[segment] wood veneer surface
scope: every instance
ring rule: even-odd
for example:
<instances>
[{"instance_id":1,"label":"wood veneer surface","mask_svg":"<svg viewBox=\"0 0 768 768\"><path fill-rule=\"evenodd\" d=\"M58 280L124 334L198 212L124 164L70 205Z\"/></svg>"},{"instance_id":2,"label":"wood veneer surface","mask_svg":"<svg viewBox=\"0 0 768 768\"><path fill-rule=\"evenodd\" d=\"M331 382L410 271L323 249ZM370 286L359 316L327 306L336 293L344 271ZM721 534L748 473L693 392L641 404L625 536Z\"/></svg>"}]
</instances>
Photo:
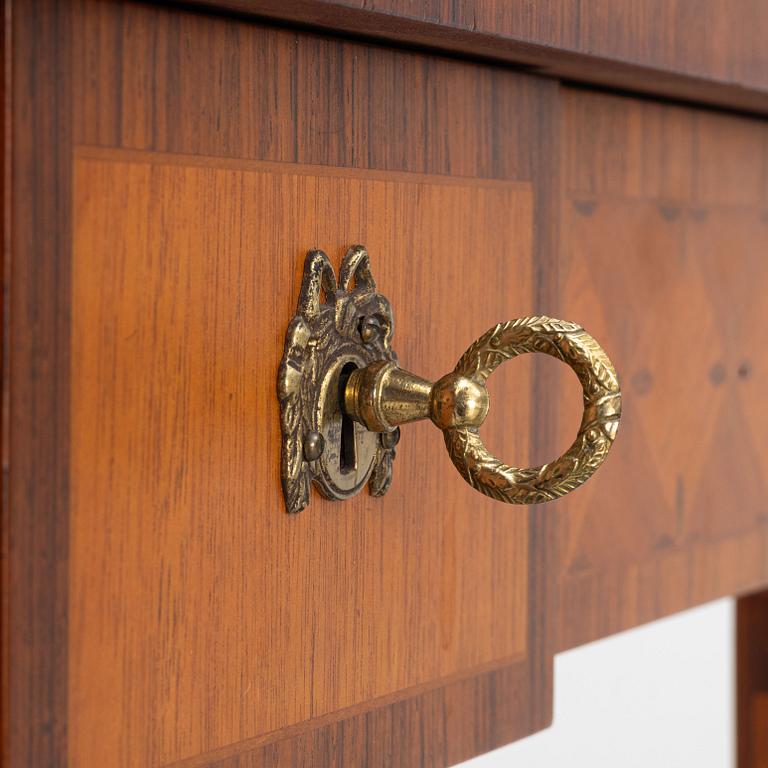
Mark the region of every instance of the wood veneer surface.
<instances>
[{"instance_id":1,"label":"wood veneer surface","mask_svg":"<svg viewBox=\"0 0 768 768\"><path fill-rule=\"evenodd\" d=\"M141 754L187 766L451 764L531 732L549 722L554 622L563 649L723 594L746 591L768 583L762 394L764 319L754 285L765 279L768 154L763 122L573 89L509 70L132 2L38 2L15 5L12 18L9 200L4 221L8 321L5 326L4 523L5 749L8 765L118 764L135 759L130 736L143 741ZM243 345L248 302L271 308L271 336L263 342L274 362L297 289L302 243L286 256L256 254L258 200L308 200L276 182L293 174L329 187L315 201L346 195L351 211L364 190L386 211L400 198L403 221L429 202L430 191L400 195L370 191L386 183L450 188L451 229L461 217L487 215L502 223L459 248L441 243L437 273L423 231L328 213L316 235L346 241L323 244L337 260L358 222L380 245L384 292L405 307L415 332L406 333L399 313L396 341L404 362L427 375L443 373L472 338L498 318L544 311L579 320L607 347L625 382L627 408L616 448L596 478L572 497L532 513L486 512L483 498L446 501L456 519L478 509L486 534L511 525L517 534L491 548L514 546L524 562L491 564L512 577L498 595L526 608L519 621L504 621L502 637L478 636L459 648L459 622L427 661L430 637L423 628L413 659L403 658L397 691L381 668L331 660L349 638L320 633L319 687L304 702L276 703L229 720L202 706L203 692L236 696L250 692L229 662L213 672L184 656L188 638L212 658L248 666L254 661L225 654L246 629L236 623L194 626L189 616L252 617L230 590L238 562L221 560L226 544L240 548L240 579L248 585L267 570L249 570L239 534L266 520L233 514L235 496L254 492L241 472L235 485L221 480L259 439L235 418L249 402L267 408L267 367L251 365L260 389L248 390L240 364L256 352ZM558 431L550 394L563 377L538 360L519 380L534 393L524 433L490 433L490 442L517 458L546 459L572 435ZM482 591L485 545L473 561L450 557L450 539L410 539L403 524L445 526L416 492L398 507L402 548L435 546L443 573L453 572L481 621L494 598ZM348 542L315 538L315 565L330 552L352 595L372 594ZM332 510L319 525L348 533L362 554L388 531L369 531L363 497L350 508L361 528ZM467 494L428 428L417 427L419 462L435 453L429 482ZM517 213L520 189L532 196L532 223L522 240L504 229L520 220L496 212L505 193ZM418 334L439 311L417 307L460 294L471 308L447 315L429 344ZM438 623L459 610L442 587L433 607L419 590L414 597ZM325 571L319 582L306 579L305 600L340 595L341 586ZM564 386L558 424L575 429L581 405ZM213 235L254 244L253 260L218 250ZM468 187L495 190L471 215L458 200ZM240 436L231 442L203 417L210 405ZM221 268L250 274L232 303ZM407 283L393 270L415 252L421 279ZM256 284L258 259L284 281L277 289ZM397 462L402 481L415 484L418 466L404 465L407 441ZM557 555L562 557L560 615L552 602ZM186 606L180 575L197 585L200 603ZM139 650L133 676L122 666L125 641ZM101 724L97 702L130 715ZM242 192L263 183L249 220ZM276 652L295 662L305 637ZM196 484L208 484L210 507L202 514ZM267 477L269 461L257 455L252 477ZM159 514L133 515L141 498ZM149 344L146 329L161 330L162 345ZM185 536L198 568L180 555ZM161 314L138 312L154 297ZM439 673L425 681L419 658ZM318 523L300 515L291 531ZM168 372L161 380L141 374L154 368ZM272 510L277 496L257 498ZM147 481L130 484L126 469ZM130 255L119 243L135 238ZM554 237L562 222L560 256Z\"/></svg>"},{"instance_id":2,"label":"wood veneer surface","mask_svg":"<svg viewBox=\"0 0 768 768\"><path fill-rule=\"evenodd\" d=\"M768 10L761 0L594 0L587 3L558 0L532 3L525 0L464 0L458 3L445 0L299 0L289 3L272 0L191 0L200 7L266 17L405 44L441 49L465 55L509 62L552 77L668 98L711 104L764 114L768 113L768 57L764 43L768 33Z\"/></svg>"},{"instance_id":3,"label":"wood veneer surface","mask_svg":"<svg viewBox=\"0 0 768 768\"><path fill-rule=\"evenodd\" d=\"M754 695L752 706L752 736L754 747L754 760L752 764L753 768L768 768L768 692L762 692Z\"/></svg>"},{"instance_id":4,"label":"wood veneer surface","mask_svg":"<svg viewBox=\"0 0 768 768\"><path fill-rule=\"evenodd\" d=\"M528 517L525 509L500 510L453 476L439 435L427 422L407 431L392 487L384 500L362 495L342 505L315 497L304 514L285 514L277 474L280 439L274 375L282 352L283 330L275 318L292 316L304 253L316 244L364 242L370 250L378 284L398 310L397 348L404 366L415 360L428 377L450 369L468 340L466 329L440 310L462 273L464 296L484 297L471 318L485 328L512 306L531 301L532 194L529 184L459 181L408 174L338 173L301 165L192 162L184 156L83 150L76 155L75 176L70 587L69 752L73 765L161 765L237 744L334 712L526 659L528 615ZM494 236L511 244L505 255L519 265L515 288L501 282L490 287L480 271L435 268L440 255L492 249ZM528 398L499 400L488 433L502 451L526 461L530 414Z\"/></svg>"},{"instance_id":5,"label":"wood veneer surface","mask_svg":"<svg viewBox=\"0 0 768 768\"><path fill-rule=\"evenodd\" d=\"M58 5L41 2L15 10L14 65L19 85L12 115L14 175L11 327L15 366L10 374L11 420L10 615L13 620L9 765L107 764L254 765L453 763L541 728L551 717L551 533L546 520L521 509L500 516L462 485L430 427L413 429L426 443L403 466L400 502L393 494L393 529L363 496L353 512L315 500L309 515L284 518L278 498L274 379L284 327L293 310L303 249L321 244L335 257L365 228L385 293L412 308L397 325L400 356L426 375L443 373L476 335L499 317L539 310L542 267L552 255L556 85L518 73L142 4L87 2ZM533 450L546 414L525 412L537 366L524 368L523 394L496 409L523 424L522 432L489 428L489 439L523 460ZM274 622L300 627L301 602L258 603L256 592L280 596L280 579L296 585L298 596L346 612L348 626L314 623L315 637L291 635L277 648ZM287 552L319 522L331 528L304 541L316 549L287 572L260 559L246 528L276 532L276 552ZM324 220L300 216L307 197L277 184L292 173L285 164L327 167L297 175L326 180ZM302 242L271 252L264 244L283 230L253 229L277 206L303 233ZM262 652L290 658L279 681L265 656L238 657L238 646L261 614ZM406 607L384 638L366 619L387 592L386 605ZM393 583L372 584L374 542L385 538ZM238 439L225 426L251 406L263 410L264 432L241 426ZM266 669L274 690L248 709L249 674ZM320 648L312 691L292 689L296 671L310 684L312 656L300 660L302 649ZM266 187L248 187L263 161L282 164ZM41 460L48 461L59 486L34 488ZM428 508L424 481L456 493ZM379 653L369 629L387 647L379 680L367 655ZM43 121L31 135L45 145L34 158L25 127L30 114ZM265 324L248 347L249 301ZM461 240L458 224L480 215L474 241ZM37 262L25 249L53 228ZM443 512L455 505L469 528L453 527ZM335 169L387 171L371 181ZM441 217L418 235L413 215ZM48 34L56 46L15 48ZM405 630L423 638L423 650L412 654ZM351 205L380 223L344 217ZM402 171L409 195L389 193ZM460 295L473 311L446 312ZM433 615L426 625L414 619L417 604ZM425 537L431 515L445 535ZM219 201L207 196L208 182L221 187ZM503 631L490 615L507 612ZM221 415L218 432L204 414ZM213 240L231 238L231 251Z\"/></svg>"},{"instance_id":6,"label":"wood veneer surface","mask_svg":"<svg viewBox=\"0 0 768 768\"><path fill-rule=\"evenodd\" d=\"M3 233L4 256L3 379L3 566L3 715L2 749L4 762L14 766L58 766L66 760L66 726L68 629L67 625L69 408L69 366L71 215L71 172L70 13L66 5L32 1L12 10L6 2L3 15L4 178Z\"/></svg>"},{"instance_id":7,"label":"wood veneer surface","mask_svg":"<svg viewBox=\"0 0 768 768\"><path fill-rule=\"evenodd\" d=\"M558 312L583 323L610 352L622 382L624 409L618 440L597 479L556 505L562 554L558 646L565 649L720 596L754 589L768 580L768 444L768 404L763 383L768 371L768 319L760 287L768 281L768 129L765 122L566 88L563 97L562 145L563 195ZM579 407L571 389L562 389L562 425Z\"/></svg>"},{"instance_id":8,"label":"wood veneer surface","mask_svg":"<svg viewBox=\"0 0 768 768\"><path fill-rule=\"evenodd\" d=\"M768 764L768 592L764 591L744 596L737 601L736 630L737 665L736 670L737 689L736 694L737 710L738 768L765 768Z\"/></svg>"}]
</instances>

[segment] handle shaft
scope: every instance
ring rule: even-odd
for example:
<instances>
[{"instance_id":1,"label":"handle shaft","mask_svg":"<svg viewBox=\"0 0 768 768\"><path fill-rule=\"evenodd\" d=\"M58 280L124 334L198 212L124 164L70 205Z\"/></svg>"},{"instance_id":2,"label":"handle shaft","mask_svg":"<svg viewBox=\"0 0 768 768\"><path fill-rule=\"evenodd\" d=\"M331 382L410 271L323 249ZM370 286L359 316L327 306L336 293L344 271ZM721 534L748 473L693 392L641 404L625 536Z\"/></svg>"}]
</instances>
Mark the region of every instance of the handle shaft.
<instances>
[{"instance_id":1,"label":"handle shaft","mask_svg":"<svg viewBox=\"0 0 768 768\"><path fill-rule=\"evenodd\" d=\"M439 429L446 429L460 426L479 427L483 422L489 409L489 397L485 384L479 384L468 378L449 374L434 383L400 368L395 362L375 362L351 373L344 390L343 405L346 414L364 425L368 430L376 432L388 432L405 423L430 418Z\"/></svg>"}]
</instances>

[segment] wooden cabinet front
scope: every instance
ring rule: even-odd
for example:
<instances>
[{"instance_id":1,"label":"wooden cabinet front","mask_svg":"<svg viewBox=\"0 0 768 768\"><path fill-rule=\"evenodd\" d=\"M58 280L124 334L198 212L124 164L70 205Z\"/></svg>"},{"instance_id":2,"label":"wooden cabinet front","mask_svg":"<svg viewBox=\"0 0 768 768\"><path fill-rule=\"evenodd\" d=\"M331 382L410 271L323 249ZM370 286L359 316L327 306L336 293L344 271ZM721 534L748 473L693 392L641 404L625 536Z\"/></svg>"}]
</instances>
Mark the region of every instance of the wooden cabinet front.
<instances>
[{"instance_id":1,"label":"wooden cabinet front","mask_svg":"<svg viewBox=\"0 0 768 768\"><path fill-rule=\"evenodd\" d=\"M51 621L67 640L60 696L52 715L62 726L62 741L49 744L78 766L171 766L297 763L358 765L368 759L406 764L455 762L545 726L550 714L554 571L546 519L522 507L503 510L461 482L431 426L413 426L399 445L392 488L382 500L364 494L342 504L314 498L304 513L286 515L280 491L277 371L307 249L322 246L336 264L350 244L364 242L395 314L394 346L403 364L438 378L477 335L500 319L536 310L540 265L554 244L553 161L556 154L555 83L504 70L143 4L88 2L72 7L67 38L71 102L30 104L43 121L56 108L72 126L72 141L55 146L71 240L40 257L66 265L71 288L64 309L69 355L57 363L67 389L68 417L60 457L69 493L54 522L68 546L56 554L56 612L36 618L42 641ZM527 463L537 434L535 367L522 364L515 376L516 397L500 397L485 436L496 451ZM17 22L36 36L46 17L21 11ZM36 205L59 205L61 200L40 196ZM11 740L28 727L18 719ZM12 686L27 684L11 670Z\"/></svg>"},{"instance_id":2,"label":"wooden cabinet front","mask_svg":"<svg viewBox=\"0 0 768 768\"><path fill-rule=\"evenodd\" d=\"M591 91L503 66L276 26L262 19L116 0L16 3L6 23L4 439L4 765L213 767L450 765L546 727L552 719L552 653L721 595L768 584L763 375L766 316L754 286L765 281L768 240L768 129L757 119ZM437 379L474 339L498 321L544 313L582 322L616 362L625 392L625 418L607 465L583 489L552 505L513 508L479 495L457 475L433 426L422 423L404 429L388 494L333 503L316 495L301 514L286 515L280 491L280 427L276 376L308 249L323 248L335 266L353 243L364 243L395 317L394 347L404 367ZM522 467L552 459L568 445L582 413L576 381L563 365L539 355L508 363L490 383L493 407L481 434L493 452Z\"/></svg>"},{"instance_id":3,"label":"wooden cabinet front","mask_svg":"<svg viewBox=\"0 0 768 768\"><path fill-rule=\"evenodd\" d=\"M303 253L317 243L365 242L374 256L377 277L399 311L396 340L400 357L449 367L472 319L490 325L511 299L521 305L531 301L532 199L531 184L333 169L305 164L269 164L84 147L75 152L73 276L70 552L70 752L76 765L102 764L165 765L193 755L269 742L307 721L359 712L492 669L514 666L523 678L528 674L531 589L529 550L532 530L524 507L498 516L494 503L461 486L430 427L411 430L399 448L393 487L382 500L365 494L343 504L316 498L302 514L286 515L276 474L280 449L275 374L283 342L277 318L291 317ZM506 255L521 265L513 291L456 262L464 252L494 252L496 236L512 244ZM490 436L508 453L526 458L530 428L527 393L504 408ZM482 310L462 316L447 312L441 298L456 290ZM445 268L436 270L426 254L446 254Z\"/></svg>"}]
</instances>

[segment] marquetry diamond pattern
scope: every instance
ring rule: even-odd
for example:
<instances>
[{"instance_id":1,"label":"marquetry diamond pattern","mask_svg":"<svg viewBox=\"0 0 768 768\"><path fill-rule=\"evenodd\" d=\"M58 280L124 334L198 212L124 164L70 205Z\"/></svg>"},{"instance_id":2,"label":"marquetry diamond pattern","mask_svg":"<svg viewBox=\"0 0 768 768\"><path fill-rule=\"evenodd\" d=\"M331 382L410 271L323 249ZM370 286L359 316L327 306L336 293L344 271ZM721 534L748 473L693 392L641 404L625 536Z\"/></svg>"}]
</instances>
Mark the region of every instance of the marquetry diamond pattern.
<instances>
[{"instance_id":1,"label":"marquetry diamond pattern","mask_svg":"<svg viewBox=\"0 0 768 768\"><path fill-rule=\"evenodd\" d=\"M651 557L664 550L686 546L690 542L738 533L751 528L766 509L766 485L759 471L768 458L765 436L768 429L768 409L751 407L758 400L756 368L762 365L761 346L768 335L768 314L760 294L752 288L768 280L768 225L758 211L724 207L711 210L636 200L597 200L588 205L576 199L566 210L560 315L581 321L610 353L622 379L624 416L613 452L595 480L559 504L560 518L569 532L564 538L565 569L574 572Z\"/></svg>"}]
</instances>

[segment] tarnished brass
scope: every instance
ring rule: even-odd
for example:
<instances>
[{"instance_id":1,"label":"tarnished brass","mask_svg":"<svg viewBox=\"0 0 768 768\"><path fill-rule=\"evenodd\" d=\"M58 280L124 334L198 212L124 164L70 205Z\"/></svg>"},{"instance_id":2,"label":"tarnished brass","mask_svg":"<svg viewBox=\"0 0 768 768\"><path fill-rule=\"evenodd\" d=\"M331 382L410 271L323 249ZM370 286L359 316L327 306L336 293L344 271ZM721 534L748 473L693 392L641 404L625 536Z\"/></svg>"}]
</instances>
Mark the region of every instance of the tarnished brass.
<instances>
[{"instance_id":1,"label":"tarnished brass","mask_svg":"<svg viewBox=\"0 0 768 768\"><path fill-rule=\"evenodd\" d=\"M343 500L357 493L367 484L373 496L383 495L390 485L396 440L389 434L376 434L343 414L341 403L345 382L351 371L379 362L392 363L396 358L390 347L393 323L389 302L378 293L370 269L368 254L362 246L353 246L342 261L338 284L328 257L320 249L307 253L297 312L287 330L283 357L278 374L278 392L281 414L282 446L281 471L283 491L287 510L293 513L301 511L309 502L312 481L325 497Z\"/></svg>"},{"instance_id":2,"label":"tarnished brass","mask_svg":"<svg viewBox=\"0 0 768 768\"><path fill-rule=\"evenodd\" d=\"M344 392L344 408L352 418L374 431L390 430L406 422L428 418L442 431L451 460L468 483L483 494L507 503L530 504L549 501L569 493L588 479L605 459L617 432L621 411L621 396L617 375L605 352L584 329L573 323L541 316L525 318L499 324L481 336L463 355L453 371L433 384L398 367L395 361L377 362L351 373ZM584 398L584 413L576 439L564 454L552 462L539 467L519 469L510 466L489 454L477 431L489 412L489 399L486 382L491 373L504 361L527 352L543 352L566 362L576 373L582 385Z\"/></svg>"},{"instance_id":3,"label":"tarnished brass","mask_svg":"<svg viewBox=\"0 0 768 768\"><path fill-rule=\"evenodd\" d=\"M605 352L580 325L543 316L523 318L495 325L470 346L452 372L433 383L400 368L390 345L394 322L388 301L376 291L366 250L356 245L345 256L340 273L341 288L323 251L311 251L307 257L297 313L289 327L278 382L283 440L282 482L288 512L298 512L307 505L312 480L327 498L343 499L358 493L367 481L372 495L383 495L389 486L400 424L428 418L442 431L450 458L466 481L481 493L506 503L529 504L555 500L584 483L605 459L617 432L621 411L621 395L617 375ZM515 469L489 454L478 431L489 411L488 376L504 361L527 352L547 353L567 363L576 373L583 387L584 413L575 441L562 456L540 467Z\"/></svg>"}]
</instances>

